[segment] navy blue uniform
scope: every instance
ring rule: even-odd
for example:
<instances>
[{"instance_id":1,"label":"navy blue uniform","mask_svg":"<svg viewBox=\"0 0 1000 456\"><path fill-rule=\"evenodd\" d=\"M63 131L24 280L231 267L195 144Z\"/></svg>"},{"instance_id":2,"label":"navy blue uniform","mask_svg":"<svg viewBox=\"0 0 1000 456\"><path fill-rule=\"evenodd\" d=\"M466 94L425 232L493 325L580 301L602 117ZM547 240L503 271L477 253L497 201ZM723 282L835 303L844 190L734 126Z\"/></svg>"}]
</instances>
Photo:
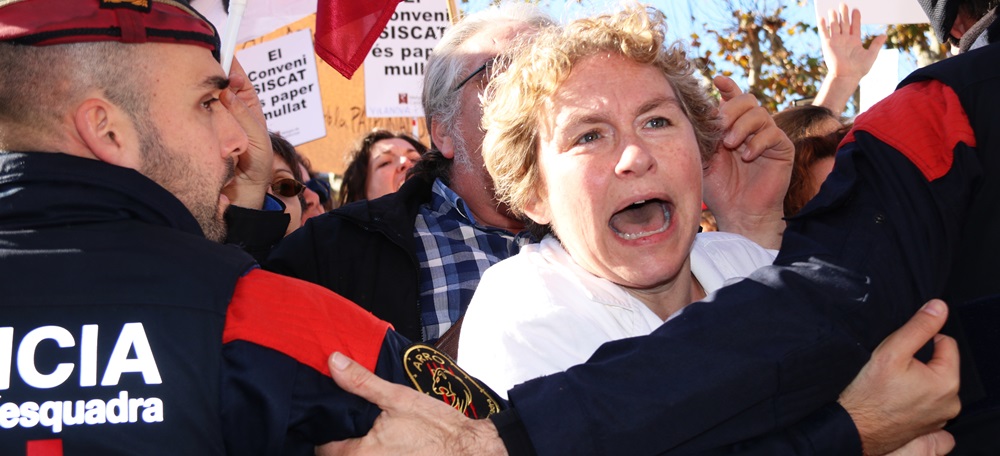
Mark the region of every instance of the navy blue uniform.
<instances>
[{"instance_id":1,"label":"navy blue uniform","mask_svg":"<svg viewBox=\"0 0 1000 456\"><path fill-rule=\"evenodd\" d=\"M996 174L1000 152L992 133L1000 130L1000 46L992 45L917 72L893 95L856 120L855 129L839 152L834 170L817 197L789 222L776 263L688 308L651 335L605 343L586 364L514 387L508 394L514 407L494 418L509 448L528 443L540 454L658 454L666 452L704 452L785 427L836 398L882 339L907 320L925 301L951 291L979 301L978 309L996 308L995 260L998 256L996 184L985 184L984 172ZM803 435L801 445L771 452L817 454L828 448ZM995 344L987 348L988 364L995 366ZM962 303L952 302L958 314ZM983 322L995 327L995 318Z\"/></svg>"},{"instance_id":2,"label":"navy blue uniform","mask_svg":"<svg viewBox=\"0 0 1000 456\"><path fill-rule=\"evenodd\" d=\"M348 354L385 378L402 382L404 375L397 355L406 342L373 316L321 287L255 269L252 258L237 248L205 240L195 219L175 197L136 171L61 154L0 152L0 455L181 454L255 454L312 453L312 445L365 434L380 411L376 407L339 389L329 377L325 359L336 349Z\"/></svg>"}]
</instances>

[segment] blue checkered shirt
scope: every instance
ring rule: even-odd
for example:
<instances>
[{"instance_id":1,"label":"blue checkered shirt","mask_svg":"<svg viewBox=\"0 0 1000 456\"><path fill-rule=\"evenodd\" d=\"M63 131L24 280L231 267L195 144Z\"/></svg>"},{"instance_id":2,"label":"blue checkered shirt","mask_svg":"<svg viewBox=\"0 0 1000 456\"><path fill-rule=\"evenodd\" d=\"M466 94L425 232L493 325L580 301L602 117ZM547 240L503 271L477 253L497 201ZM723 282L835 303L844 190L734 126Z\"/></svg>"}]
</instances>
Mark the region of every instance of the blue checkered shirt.
<instances>
[{"instance_id":1,"label":"blue checkered shirt","mask_svg":"<svg viewBox=\"0 0 1000 456\"><path fill-rule=\"evenodd\" d=\"M431 201L420 207L415 223L416 253L420 266L419 295L424 341L436 340L464 314L483 274L487 268L500 261L518 253L520 247L533 242L532 236L526 232L514 234L502 229L490 228L477 224L469 208L460 197L440 180L433 183Z\"/></svg>"}]
</instances>

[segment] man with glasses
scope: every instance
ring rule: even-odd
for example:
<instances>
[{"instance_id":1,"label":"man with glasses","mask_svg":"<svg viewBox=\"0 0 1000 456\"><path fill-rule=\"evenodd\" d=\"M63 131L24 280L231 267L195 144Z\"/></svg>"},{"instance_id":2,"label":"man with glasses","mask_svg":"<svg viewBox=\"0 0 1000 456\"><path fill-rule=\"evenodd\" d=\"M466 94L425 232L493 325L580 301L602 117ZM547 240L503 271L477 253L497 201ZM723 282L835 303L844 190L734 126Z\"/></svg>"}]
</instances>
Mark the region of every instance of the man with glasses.
<instances>
[{"instance_id":1,"label":"man with glasses","mask_svg":"<svg viewBox=\"0 0 1000 456\"><path fill-rule=\"evenodd\" d=\"M514 218L495 200L492 181L484 167L480 150L484 133L480 127L481 111L479 96L488 81L490 61L516 39L531 35L537 29L553 22L540 11L527 4L508 4L468 16L448 30L429 58L424 84L423 103L434 148L411 171L411 177L397 192L375 200L354 203L317 218L282 241L265 264L267 269L320 284L350 299L390 323L401 334L413 340L436 341L461 319L485 268L518 252L520 247L532 240L521 221Z\"/></svg>"}]
</instances>

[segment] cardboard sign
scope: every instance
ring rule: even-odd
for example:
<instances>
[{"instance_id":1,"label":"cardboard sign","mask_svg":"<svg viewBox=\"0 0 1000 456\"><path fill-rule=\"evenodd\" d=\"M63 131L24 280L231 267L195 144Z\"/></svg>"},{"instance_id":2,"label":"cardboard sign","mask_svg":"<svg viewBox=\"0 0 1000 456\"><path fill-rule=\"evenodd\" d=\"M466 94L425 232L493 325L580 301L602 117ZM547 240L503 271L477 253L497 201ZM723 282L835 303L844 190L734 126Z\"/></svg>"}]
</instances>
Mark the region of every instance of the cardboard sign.
<instances>
[{"instance_id":1,"label":"cardboard sign","mask_svg":"<svg viewBox=\"0 0 1000 456\"><path fill-rule=\"evenodd\" d=\"M432 50L450 25L447 0L405 0L398 7L364 63L366 115L371 118L384 117L424 117L421 101L422 85L427 60Z\"/></svg>"},{"instance_id":2,"label":"cardboard sign","mask_svg":"<svg viewBox=\"0 0 1000 456\"><path fill-rule=\"evenodd\" d=\"M236 54L258 94L269 130L278 132L295 146L300 144L324 137L326 133L325 122L311 34L309 30L302 30L240 51Z\"/></svg>"}]
</instances>

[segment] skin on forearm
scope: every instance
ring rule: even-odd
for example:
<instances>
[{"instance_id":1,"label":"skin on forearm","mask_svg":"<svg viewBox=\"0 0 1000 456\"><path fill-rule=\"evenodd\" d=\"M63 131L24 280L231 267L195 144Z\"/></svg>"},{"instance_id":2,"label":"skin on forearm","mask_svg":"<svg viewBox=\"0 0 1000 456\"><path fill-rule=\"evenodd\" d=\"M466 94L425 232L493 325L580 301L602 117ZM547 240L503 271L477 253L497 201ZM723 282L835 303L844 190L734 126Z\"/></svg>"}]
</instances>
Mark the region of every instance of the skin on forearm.
<instances>
[{"instance_id":1,"label":"skin on forearm","mask_svg":"<svg viewBox=\"0 0 1000 456\"><path fill-rule=\"evenodd\" d=\"M835 116L840 116L845 108L848 102L859 86L860 79L851 77L827 75L824 79L820 89L812 104L825 107L831 110Z\"/></svg>"}]
</instances>

